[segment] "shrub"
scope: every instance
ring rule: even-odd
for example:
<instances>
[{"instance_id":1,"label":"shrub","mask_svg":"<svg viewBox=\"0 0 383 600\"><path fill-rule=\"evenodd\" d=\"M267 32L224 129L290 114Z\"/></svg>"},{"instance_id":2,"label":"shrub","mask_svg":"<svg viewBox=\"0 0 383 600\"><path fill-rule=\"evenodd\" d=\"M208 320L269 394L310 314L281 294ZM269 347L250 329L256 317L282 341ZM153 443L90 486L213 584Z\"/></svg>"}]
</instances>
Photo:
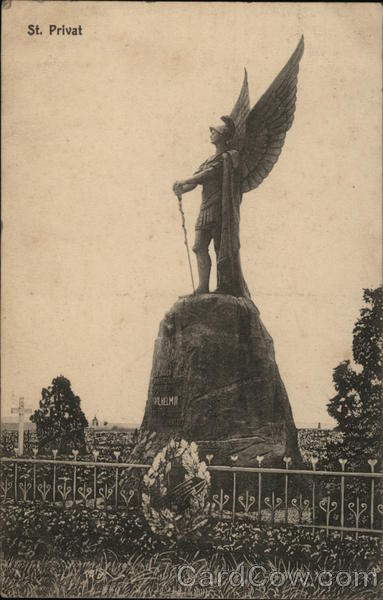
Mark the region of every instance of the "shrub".
<instances>
[{"instance_id":1,"label":"shrub","mask_svg":"<svg viewBox=\"0 0 383 600\"><path fill-rule=\"evenodd\" d=\"M318 530L314 532L308 529L286 528L271 529L266 527L258 527L252 523L219 521L212 528L209 535L212 545L212 551L223 556L227 560L249 560L256 564L265 564L269 561L281 560L289 564L300 565L313 569L324 568L330 568L343 563L348 570L354 565L361 569L375 568L379 571L381 544L379 539L361 535L357 540L353 535L345 534L342 540L340 532L334 531L327 538L324 531Z\"/></svg>"},{"instance_id":2,"label":"shrub","mask_svg":"<svg viewBox=\"0 0 383 600\"><path fill-rule=\"evenodd\" d=\"M58 449L59 454L70 454L73 449L77 449L81 455L86 453L85 439L85 428L89 425L80 405L80 398L73 393L70 381L61 375L52 380L51 386L42 389L39 409L35 410L29 419L36 425L39 453L50 452L54 449Z\"/></svg>"},{"instance_id":3,"label":"shrub","mask_svg":"<svg viewBox=\"0 0 383 600\"><path fill-rule=\"evenodd\" d=\"M106 550L110 549L121 555L139 552L144 555L162 548L162 544L151 532L142 516L131 510L122 510L111 514L99 509L86 508L79 506L66 510L58 506L8 503L0 509L0 526L3 532L2 544L5 557L34 558L59 558L92 557Z\"/></svg>"},{"instance_id":4,"label":"shrub","mask_svg":"<svg viewBox=\"0 0 383 600\"><path fill-rule=\"evenodd\" d=\"M133 555L150 557L168 549L166 543L152 533L142 515L133 510L121 510L112 512L79 506L68 509L50 505L16 504L10 502L0 508L0 526L2 530L2 548L5 558L23 559L73 559L77 558L90 559L101 555L105 551L111 550L116 555L125 559ZM285 564L304 566L313 570L339 568L342 564L347 569L379 570L381 546L379 539L360 535L358 540L350 534L345 534L342 540L340 532L332 532L327 538L323 531L294 528L283 528L273 529L243 521L231 522L210 519L205 526L199 539L185 540L178 544L174 550L178 560L199 556L210 560L212 556L220 558L229 564L244 560L253 564L266 565L273 561L283 560Z\"/></svg>"}]
</instances>

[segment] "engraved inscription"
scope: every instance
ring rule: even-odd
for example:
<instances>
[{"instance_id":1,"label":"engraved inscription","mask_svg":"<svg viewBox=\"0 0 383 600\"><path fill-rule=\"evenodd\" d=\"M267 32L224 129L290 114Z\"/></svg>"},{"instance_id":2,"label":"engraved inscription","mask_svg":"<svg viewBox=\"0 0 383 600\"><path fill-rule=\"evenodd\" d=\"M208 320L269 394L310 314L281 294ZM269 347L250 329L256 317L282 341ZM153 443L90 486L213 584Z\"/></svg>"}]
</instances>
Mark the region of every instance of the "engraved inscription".
<instances>
[{"instance_id":1,"label":"engraved inscription","mask_svg":"<svg viewBox=\"0 0 383 600\"><path fill-rule=\"evenodd\" d=\"M160 374L159 373L154 377L152 391L152 415L154 428L163 429L179 429L182 425L182 398L179 392L180 389L181 379L173 377L171 372L167 371Z\"/></svg>"}]
</instances>

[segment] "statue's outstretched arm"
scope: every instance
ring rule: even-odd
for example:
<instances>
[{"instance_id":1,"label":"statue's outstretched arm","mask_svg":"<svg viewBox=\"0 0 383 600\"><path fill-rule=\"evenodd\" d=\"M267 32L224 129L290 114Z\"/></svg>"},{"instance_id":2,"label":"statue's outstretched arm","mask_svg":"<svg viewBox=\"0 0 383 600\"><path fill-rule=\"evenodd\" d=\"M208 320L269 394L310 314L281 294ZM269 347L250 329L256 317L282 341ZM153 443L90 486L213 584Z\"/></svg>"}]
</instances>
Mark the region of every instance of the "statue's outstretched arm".
<instances>
[{"instance_id":1,"label":"statue's outstretched arm","mask_svg":"<svg viewBox=\"0 0 383 600\"><path fill-rule=\"evenodd\" d=\"M195 183L184 183L182 187L183 187L183 192L185 193L193 190L198 185Z\"/></svg>"},{"instance_id":2,"label":"statue's outstretched arm","mask_svg":"<svg viewBox=\"0 0 383 600\"><path fill-rule=\"evenodd\" d=\"M197 183L188 183L187 180L178 180L180 181L176 181L173 185L173 192L178 196L190 191L192 191L197 185Z\"/></svg>"},{"instance_id":3,"label":"statue's outstretched arm","mask_svg":"<svg viewBox=\"0 0 383 600\"><path fill-rule=\"evenodd\" d=\"M176 195L180 195L189 191L193 190L198 185L203 183L212 176L214 176L215 168L209 168L195 174L189 178L184 180L176 181L173 186L173 190Z\"/></svg>"}]
</instances>

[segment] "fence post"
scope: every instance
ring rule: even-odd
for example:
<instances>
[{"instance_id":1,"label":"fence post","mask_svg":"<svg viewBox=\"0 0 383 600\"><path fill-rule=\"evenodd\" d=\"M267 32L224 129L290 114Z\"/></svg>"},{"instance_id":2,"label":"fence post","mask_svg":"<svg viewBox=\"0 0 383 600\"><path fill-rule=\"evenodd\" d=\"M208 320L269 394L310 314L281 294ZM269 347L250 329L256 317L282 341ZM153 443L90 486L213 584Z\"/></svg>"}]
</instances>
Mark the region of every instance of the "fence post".
<instances>
[{"instance_id":1,"label":"fence post","mask_svg":"<svg viewBox=\"0 0 383 600\"><path fill-rule=\"evenodd\" d=\"M345 487L344 476L341 476L341 528L342 526L341 533L341 539L343 539L344 535L343 526L344 528L344 497ZM343 473L345 470L345 465L348 459L344 459L340 458L339 461Z\"/></svg>"},{"instance_id":2,"label":"fence post","mask_svg":"<svg viewBox=\"0 0 383 600\"><path fill-rule=\"evenodd\" d=\"M18 464L19 463L15 462L14 469L14 490L15 502L17 502L18 498L18 493L17 489L18 481ZM16 446L14 449L16 457L18 456L18 449Z\"/></svg>"},{"instance_id":3,"label":"fence post","mask_svg":"<svg viewBox=\"0 0 383 600\"><path fill-rule=\"evenodd\" d=\"M36 462L35 462L33 464L33 501L37 500L36 499L36 495L37 477L36 470L37 466ZM38 450L35 448L33 448L33 452L34 460L36 461L37 460L37 456Z\"/></svg>"},{"instance_id":4,"label":"fence post","mask_svg":"<svg viewBox=\"0 0 383 600\"><path fill-rule=\"evenodd\" d=\"M374 504L375 484L374 477L371 478L370 499L370 528L373 529L374 521ZM369 459L368 462L369 465L371 470L371 473L374 473L375 466L377 462L377 459Z\"/></svg>"},{"instance_id":5,"label":"fence post","mask_svg":"<svg viewBox=\"0 0 383 600\"><path fill-rule=\"evenodd\" d=\"M259 471L258 476L258 519L260 525L261 523L262 500L262 473L263 472ZM264 458L264 456L257 456L256 459L260 469L261 465Z\"/></svg>"},{"instance_id":6,"label":"fence post","mask_svg":"<svg viewBox=\"0 0 383 600\"><path fill-rule=\"evenodd\" d=\"M115 508L119 507L118 506L118 483L119 471L117 466L115 469ZM118 451L114 451L114 453L113 453L116 459L117 464L118 463L120 452Z\"/></svg>"},{"instance_id":7,"label":"fence post","mask_svg":"<svg viewBox=\"0 0 383 600\"><path fill-rule=\"evenodd\" d=\"M97 506L97 467L95 464L94 468L93 479L93 488L94 504L94 508L98 507ZM95 450L93 452L94 460L96 463L99 453L99 451Z\"/></svg>"},{"instance_id":8,"label":"fence post","mask_svg":"<svg viewBox=\"0 0 383 600\"><path fill-rule=\"evenodd\" d=\"M53 467L53 479L52 498L54 504L56 501L56 465L54 462ZM53 459L55 462L57 455L58 451L57 449L53 449L52 451L53 455Z\"/></svg>"},{"instance_id":9,"label":"fence post","mask_svg":"<svg viewBox=\"0 0 383 600\"><path fill-rule=\"evenodd\" d=\"M291 458L289 457L284 457L283 460L285 463L286 472L285 479L285 523L287 526L288 522L288 473L287 473L289 466L290 461L291 463Z\"/></svg>"},{"instance_id":10,"label":"fence post","mask_svg":"<svg viewBox=\"0 0 383 600\"><path fill-rule=\"evenodd\" d=\"M74 468L73 477L73 504L75 507L76 502L77 474L77 468L75 464ZM77 457L79 453L79 451L73 448L72 453L74 457L74 461L77 461Z\"/></svg>"},{"instance_id":11,"label":"fence post","mask_svg":"<svg viewBox=\"0 0 383 600\"><path fill-rule=\"evenodd\" d=\"M233 471L233 497L232 516L232 521L233 523L235 519L236 499L236 471ZM238 460L238 455L233 455L230 457L233 464L234 463Z\"/></svg>"},{"instance_id":12,"label":"fence post","mask_svg":"<svg viewBox=\"0 0 383 600\"><path fill-rule=\"evenodd\" d=\"M316 517L316 485L315 476L313 477L312 488L312 524L315 525ZM316 466L318 462L318 457L311 456L310 459L312 466L313 471L315 472L316 470ZM312 529L313 529L314 532L314 526Z\"/></svg>"}]
</instances>

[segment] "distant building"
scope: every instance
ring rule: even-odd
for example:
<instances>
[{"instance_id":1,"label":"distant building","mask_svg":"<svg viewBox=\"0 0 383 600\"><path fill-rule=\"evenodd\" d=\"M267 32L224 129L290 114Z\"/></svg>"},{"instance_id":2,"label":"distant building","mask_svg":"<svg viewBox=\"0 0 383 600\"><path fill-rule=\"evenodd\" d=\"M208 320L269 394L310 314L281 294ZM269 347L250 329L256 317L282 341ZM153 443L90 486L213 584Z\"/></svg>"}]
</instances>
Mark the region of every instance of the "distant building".
<instances>
[{"instance_id":1,"label":"distant building","mask_svg":"<svg viewBox=\"0 0 383 600\"><path fill-rule=\"evenodd\" d=\"M114 431L133 432L137 428L137 424L128 423L124 422L111 422L104 420L99 421L96 414L90 422L86 430L91 431L97 430L97 433L100 434L103 432Z\"/></svg>"}]
</instances>

